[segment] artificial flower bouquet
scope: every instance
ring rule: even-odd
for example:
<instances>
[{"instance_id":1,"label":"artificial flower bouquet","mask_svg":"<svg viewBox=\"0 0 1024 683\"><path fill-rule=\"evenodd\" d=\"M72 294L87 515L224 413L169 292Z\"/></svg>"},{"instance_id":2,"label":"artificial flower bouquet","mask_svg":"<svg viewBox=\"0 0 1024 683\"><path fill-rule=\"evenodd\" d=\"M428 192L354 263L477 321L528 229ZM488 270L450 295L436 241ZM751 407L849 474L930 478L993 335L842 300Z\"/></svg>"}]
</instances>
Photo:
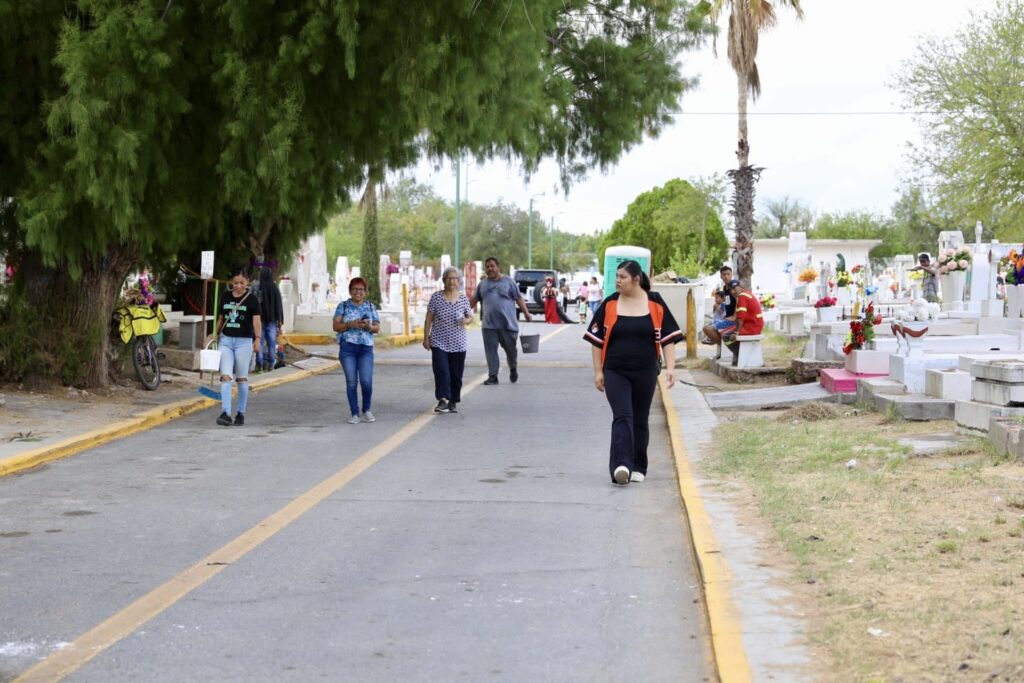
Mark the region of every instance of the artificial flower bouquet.
<instances>
[{"instance_id":1,"label":"artificial flower bouquet","mask_svg":"<svg viewBox=\"0 0 1024 683\"><path fill-rule=\"evenodd\" d=\"M798 277L799 282L808 284L816 281L819 274L815 268L809 266L801 271Z\"/></svg>"},{"instance_id":2,"label":"artificial flower bouquet","mask_svg":"<svg viewBox=\"0 0 1024 683\"><path fill-rule=\"evenodd\" d=\"M967 247L949 248L939 254L937 261L938 270L939 274L947 274L951 272L965 271L970 267L973 257L971 252Z\"/></svg>"},{"instance_id":3,"label":"artificial flower bouquet","mask_svg":"<svg viewBox=\"0 0 1024 683\"><path fill-rule=\"evenodd\" d=\"M836 275L836 287L847 287L851 285L852 279L851 274L844 270L842 271L838 271Z\"/></svg>"},{"instance_id":4,"label":"artificial flower bouquet","mask_svg":"<svg viewBox=\"0 0 1024 683\"><path fill-rule=\"evenodd\" d=\"M911 322L924 322L936 320L941 309L938 303L929 303L924 298L913 299L910 305L901 311L899 316L902 321Z\"/></svg>"},{"instance_id":5,"label":"artificial flower bouquet","mask_svg":"<svg viewBox=\"0 0 1024 683\"><path fill-rule=\"evenodd\" d=\"M759 301L761 305L764 310L770 310L776 308L776 297L772 294L768 294L760 297Z\"/></svg>"},{"instance_id":6,"label":"artificial flower bouquet","mask_svg":"<svg viewBox=\"0 0 1024 683\"><path fill-rule=\"evenodd\" d=\"M1005 273L1005 284L1010 285L1024 284L1024 253L1018 253L1015 249L1011 249L1008 255L1000 260L998 270Z\"/></svg>"},{"instance_id":7,"label":"artificial flower bouquet","mask_svg":"<svg viewBox=\"0 0 1024 683\"><path fill-rule=\"evenodd\" d=\"M852 320L850 323L850 331L847 335L843 349L844 354L849 355L852 351L862 349L875 339L874 326L882 322L882 316L875 316L873 303L869 303L865 310L862 318Z\"/></svg>"},{"instance_id":8,"label":"artificial flower bouquet","mask_svg":"<svg viewBox=\"0 0 1024 683\"><path fill-rule=\"evenodd\" d=\"M835 306L837 303L837 298L833 297L826 296L819 299L814 305L815 308L825 308Z\"/></svg>"}]
</instances>

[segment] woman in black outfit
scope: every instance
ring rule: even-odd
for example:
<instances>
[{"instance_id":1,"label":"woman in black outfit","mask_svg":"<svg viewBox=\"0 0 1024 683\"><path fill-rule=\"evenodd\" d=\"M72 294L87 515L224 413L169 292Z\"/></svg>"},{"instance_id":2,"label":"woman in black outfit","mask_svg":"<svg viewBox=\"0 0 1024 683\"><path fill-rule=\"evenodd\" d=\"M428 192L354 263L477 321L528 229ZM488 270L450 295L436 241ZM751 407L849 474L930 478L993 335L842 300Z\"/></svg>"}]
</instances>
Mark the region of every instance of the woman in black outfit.
<instances>
[{"instance_id":1,"label":"woman in black outfit","mask_svg":"<svg viewBox=\"0 0 1024 683\"><path fill-rule=\"evenodd\" d=\"M668 387L674 384L675 344L682 340L683 335L662 297L650 291L650 280L637 261L629 260L620 264L615 274L616 292L603 301L594 316L584 338L593 345L592 354L596 389L605 393L613 414L609 465L612 481L619 485L643 481L647 473L648 462L647 451L649 436L648 419L663 353Z\"/></svg>"}]
</instances>

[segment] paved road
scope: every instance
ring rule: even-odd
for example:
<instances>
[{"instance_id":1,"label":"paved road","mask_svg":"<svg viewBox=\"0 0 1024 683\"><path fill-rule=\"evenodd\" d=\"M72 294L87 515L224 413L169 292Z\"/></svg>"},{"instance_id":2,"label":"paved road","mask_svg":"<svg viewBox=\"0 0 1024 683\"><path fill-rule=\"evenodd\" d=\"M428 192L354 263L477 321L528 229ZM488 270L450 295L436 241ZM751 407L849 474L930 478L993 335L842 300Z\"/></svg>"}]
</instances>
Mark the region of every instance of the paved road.
<instances>
[{"instance_id":1,"label":"paved road","mask_svg":"<svg viewBox=\"0 0 1024 683\"><path fill-rule=\"evenodd\" d=\"M425 350L414 346L377 354L373 424L347 425L341 373L318 376L254 395L245 428L218 428L213 409L19 475L0 479L0 680L11 679L35 665L41 681L67 674L75 681L292 680L713 681L708 636L660 405L653 411L650 477L642 484L613 488L607 474L608 405L592 387L588 348L580 341L581 327L524 326L545 334L540 354L523 357L520 383L485 387L479 334L471 335L468 391L460 414L432 416L432 380Z\"/></svg>"}]
</instances>

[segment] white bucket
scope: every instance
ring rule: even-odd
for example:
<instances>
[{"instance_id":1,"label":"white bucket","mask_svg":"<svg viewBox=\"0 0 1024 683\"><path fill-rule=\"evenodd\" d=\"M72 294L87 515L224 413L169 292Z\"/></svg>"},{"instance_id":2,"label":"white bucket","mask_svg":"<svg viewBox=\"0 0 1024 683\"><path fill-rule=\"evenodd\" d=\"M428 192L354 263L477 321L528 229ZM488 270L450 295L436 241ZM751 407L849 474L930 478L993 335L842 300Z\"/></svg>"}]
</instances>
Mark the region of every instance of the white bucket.
<instances>
[{"instance_id":1,"label":"white bucket","mask_svg":"<svg viewBox=\"0 0 1024 683\"><path fill-rule=\"evenodd\" d=\"M220 354L218 350L210 350L206 349L200 351L200 370L206 372L215 372L219 370L220 366Z\"/></svg>"}]
</instances>

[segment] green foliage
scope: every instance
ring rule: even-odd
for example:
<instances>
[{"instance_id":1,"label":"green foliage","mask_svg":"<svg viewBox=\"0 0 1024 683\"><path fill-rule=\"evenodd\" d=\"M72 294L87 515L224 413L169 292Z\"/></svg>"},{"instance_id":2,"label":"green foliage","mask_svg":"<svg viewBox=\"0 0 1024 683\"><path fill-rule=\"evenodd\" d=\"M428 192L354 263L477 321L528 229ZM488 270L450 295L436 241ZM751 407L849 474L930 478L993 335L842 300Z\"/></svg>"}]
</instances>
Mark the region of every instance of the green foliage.
<instances>
[{"instance_id":1,"label":"green foliage","mask_svg":"<svg viewBox=\"0 0 1024 683\"><path fill-rule=\"evenodd\" d=\"M606 167L645 136L657 134L679 107L679 96L693 84L679 74L681 52L699 44L710 26L682 0L541 0L520 4L383 0L361 3L296 0L274 3L228 0L177 2L88 0L0 2L0 198L12 198L14 229L0 230L0 251L31 250L39 263L78 279L112 261L137 265L195 260L202 249L215 249L220 268L258 256L282 258L347 204L351 190L363 186L370 168L406 169L422 157L506 157L534 170L543 158L555 159L566 185L592 167ZM421 243L423 249L446 243L437 235Z\"/></svg>"},{"instance_id":2,"label":"green foliage","mask_svg":"<svg viewBox=\"0 0 1024 683\"><path fill-rule=\"evenodd\" d=\"M625 215L614 223L610 231L603 236L600 243L600 260L606 248L616 245L632 245L646 247L652 251L652 270L656 273L669 269L674 264L696 264L696 268L704 272L714 269L726 258L728 244L714 203L687 181L673 179L664 185L639 195L629 206ZM694 265L686 265L686 269L693 269Z\"/></svg>"},{"instance_id":3,"label":"green foliage","mask_svg":"<svg viewBox=\"0 0 1024 683\"><path fill-rule=\"evenodd\" d=\"M891 221L869 212L861 211L848 211L837 213L826 213L819 217L808 236L812 239L846 239L851 240L878 239L882 240L882 244L875 247L869 253L869 257L874 258L890 257L900 253L906 253L906 248L899 230L895 229Z\"/></svg>"},{"instance_id":4,"label":"green foliage","mask_svg":"<svg viewBox=\"0 0 1024 683\"><path fill-rule=\"evenodd\" d=\"M809 230L814 219L811 210L798 200L785 195L782 199L765 200L764 205L766 215L758 222L754 232L755 237L768 238L776 238L787 237L790 232L805 232Z\"/></svg>"},{"instance_id":5,"label":"green foliage","mask_svg":"<svg viewBox=\"0 0 1024 683\"><path fill-rule=\"evenodd\" d=\"M416 263L438 267L440 254L451 253L454 243L454 206L440 199L428 186L403 178L392 188L388 198L377 203L377 221L378 249L374 254L388 254L396 261L400 250L410 250ZM488 205L462 203L460 239L465 260L482 260L491 255L497 256L502 264L525 267L527 260L528 214L515 205L500 203ZM369 258L363 251L365 229L362 211L355 207L331 218L325 233L329 263L334 263L338 256L348 256L352 265L360 265ZM596 256L596 236L574 236L555 227L553 245L555 268L561 271L585 269ZM548 227L536 215L533 227L534 255L534 266L547 266L553 248ZM376 268L377 256L372 256L372 268Z\"/></svg>"},{"instance_id":6,"label":"green foliage","mask_svg":"<svg viewBox=\"0 0 1024 683\"><path fill-rule=\"evenodd\" d=\"M17 291L13 285L8 285L0 302L0 376L7 381L35 383L46 378L56 378L66 386L81 385L89 373L92 356L105 329L100 325L93 325L83 333L78 333L66 324L55 328L52 320Z\"/></svg>"},{"instance_id":7,"label":"green foliage","mask_svg":"<svg viewBox=\"0 0 1024 683\"><path fill-rule=\"evenodd\" d=\"M933 37L922 41L896 81L909 107L918 113L924 143L912 148L909 156L915 167L913 182L936 187L935 195L959 225L972 227L977 218L991 225L998 237L1019 238L1019 225L1024 213L1019 200L1024 192L1024 114L1020 107L1020 86L1024 78L1024 3L1020 0L999 0L991 11L973 14L969 23L952 36Z\"/></svg>"}]
</instances>

